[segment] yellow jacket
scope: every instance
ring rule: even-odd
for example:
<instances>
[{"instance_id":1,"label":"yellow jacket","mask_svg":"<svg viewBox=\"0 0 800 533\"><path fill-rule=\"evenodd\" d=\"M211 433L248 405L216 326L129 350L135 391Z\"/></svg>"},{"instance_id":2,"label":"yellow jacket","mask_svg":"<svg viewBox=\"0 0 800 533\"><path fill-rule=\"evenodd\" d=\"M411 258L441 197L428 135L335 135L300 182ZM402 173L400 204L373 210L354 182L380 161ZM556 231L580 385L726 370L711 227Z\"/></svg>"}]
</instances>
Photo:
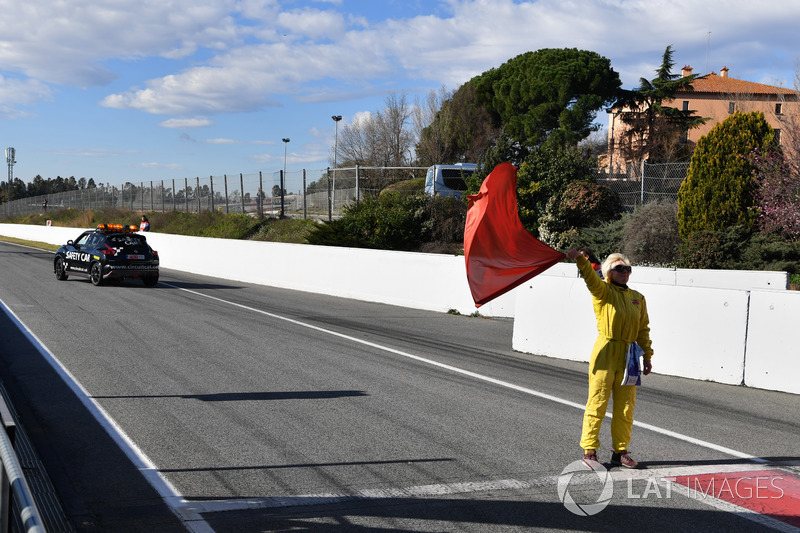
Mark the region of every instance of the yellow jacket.
<instances>
[{"instance_id":1,"label":"yellow jacket","mask_svg":"<svg viewBox=\"0 0 800 533\"><path fill-rule=\"evenodd\" d=\"M599 337L611 341L622 341L627 344L636 341L644 351L644 359L649 362L653 353L650 336L649 320L645 298L641 293L632 289L622 287L601 279L592 267L588 259L579 255L576 260L580 272L592 296Z\"/></svg>"}]
</instances>

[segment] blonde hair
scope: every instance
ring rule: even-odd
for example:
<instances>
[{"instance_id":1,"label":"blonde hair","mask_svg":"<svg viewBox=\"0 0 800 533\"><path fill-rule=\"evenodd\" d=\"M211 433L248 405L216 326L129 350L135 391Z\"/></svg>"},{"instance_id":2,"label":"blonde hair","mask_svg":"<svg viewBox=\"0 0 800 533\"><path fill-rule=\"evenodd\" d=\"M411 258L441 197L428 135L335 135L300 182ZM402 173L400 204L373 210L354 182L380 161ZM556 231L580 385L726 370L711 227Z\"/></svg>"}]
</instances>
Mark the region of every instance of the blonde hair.
<instances>
[{"instance_id":1,"label":"blonde hair","mask_svg":"<svg viewBox=\"0 0 800 533\"><path fill-rule=\"evenodd\" d=\"M608 279L609 272L613 264L618 261L623 261L626 265L630 266L630 260L624 255L620 253L612 253L602 262L601 269L604 279Z\"/></svg>"}]
</instances>

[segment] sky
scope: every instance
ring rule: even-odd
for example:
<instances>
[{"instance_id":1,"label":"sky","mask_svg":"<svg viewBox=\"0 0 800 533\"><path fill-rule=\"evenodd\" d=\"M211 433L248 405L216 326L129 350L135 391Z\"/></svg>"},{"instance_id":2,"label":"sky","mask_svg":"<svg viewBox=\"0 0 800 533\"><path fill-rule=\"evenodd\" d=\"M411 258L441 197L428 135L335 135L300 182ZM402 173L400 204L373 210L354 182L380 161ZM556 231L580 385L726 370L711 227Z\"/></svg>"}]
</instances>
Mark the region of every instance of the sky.
<instances>
[{"instance_id":1,"label":"sky","mask_svg":"<svg viewBox=\"0 0 800 533\"><path fill-rule=\"evenodd\" d=\"M17 149L13 176L29 183L35 176L91 179L110 185L155 180L275 172L283 168L318 170L331 166L336 129L332 116L342 115L338 129L369 112L380 111L389 95L405 95L410 104L443 87L452 89L524 52L547 48L575 48L593 51L609 59L626 89L636 87L640 78L652 79L668 44L674 46L675 73L688 64L699 75L729 67L729 77L793 88L800 57L800 0L223 0L0 0L0 145ZM601 111L596 122L606 125L608 116Z\"/></svg>"}]
</instances>

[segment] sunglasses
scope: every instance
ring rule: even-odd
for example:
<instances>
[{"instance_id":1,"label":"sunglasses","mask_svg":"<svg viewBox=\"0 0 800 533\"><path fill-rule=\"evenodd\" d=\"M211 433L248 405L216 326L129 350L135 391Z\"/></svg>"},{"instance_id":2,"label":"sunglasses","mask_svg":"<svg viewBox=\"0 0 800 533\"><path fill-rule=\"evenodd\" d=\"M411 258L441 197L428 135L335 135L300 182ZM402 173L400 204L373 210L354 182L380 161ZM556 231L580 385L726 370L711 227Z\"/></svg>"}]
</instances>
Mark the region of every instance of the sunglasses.
<instances>
[{"instance_id":1,"label":"sunglasses","mask_svg":"<svg viewBox=\"0 0 800 533\"><path fill-rule=\"evenodd\" d=\"M617 265L610 269L610 270L615 272L624 273L628 273L632 272L632 267L628 265Z\"/></svg>"}]
</instances>

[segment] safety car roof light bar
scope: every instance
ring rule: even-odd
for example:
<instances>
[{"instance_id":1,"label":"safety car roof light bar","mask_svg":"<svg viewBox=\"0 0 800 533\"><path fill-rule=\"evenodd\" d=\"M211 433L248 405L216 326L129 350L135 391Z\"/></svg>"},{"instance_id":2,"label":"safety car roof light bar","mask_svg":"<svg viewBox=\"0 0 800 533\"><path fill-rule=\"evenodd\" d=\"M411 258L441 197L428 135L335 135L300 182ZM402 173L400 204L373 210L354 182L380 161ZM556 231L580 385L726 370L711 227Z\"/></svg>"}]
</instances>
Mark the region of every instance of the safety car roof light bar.
<instances>
[{"instance_id":1,"label":"safety car roof light bar","mask_svg":"<svg viewBox=\"0 0 800 533\"><path fill-rule=\"evenodd\" d=\"M111 224L100 224L97 226L97 230L103 232L136 232L140 229L135 225Z\"/></svg>"}]
</instances>

